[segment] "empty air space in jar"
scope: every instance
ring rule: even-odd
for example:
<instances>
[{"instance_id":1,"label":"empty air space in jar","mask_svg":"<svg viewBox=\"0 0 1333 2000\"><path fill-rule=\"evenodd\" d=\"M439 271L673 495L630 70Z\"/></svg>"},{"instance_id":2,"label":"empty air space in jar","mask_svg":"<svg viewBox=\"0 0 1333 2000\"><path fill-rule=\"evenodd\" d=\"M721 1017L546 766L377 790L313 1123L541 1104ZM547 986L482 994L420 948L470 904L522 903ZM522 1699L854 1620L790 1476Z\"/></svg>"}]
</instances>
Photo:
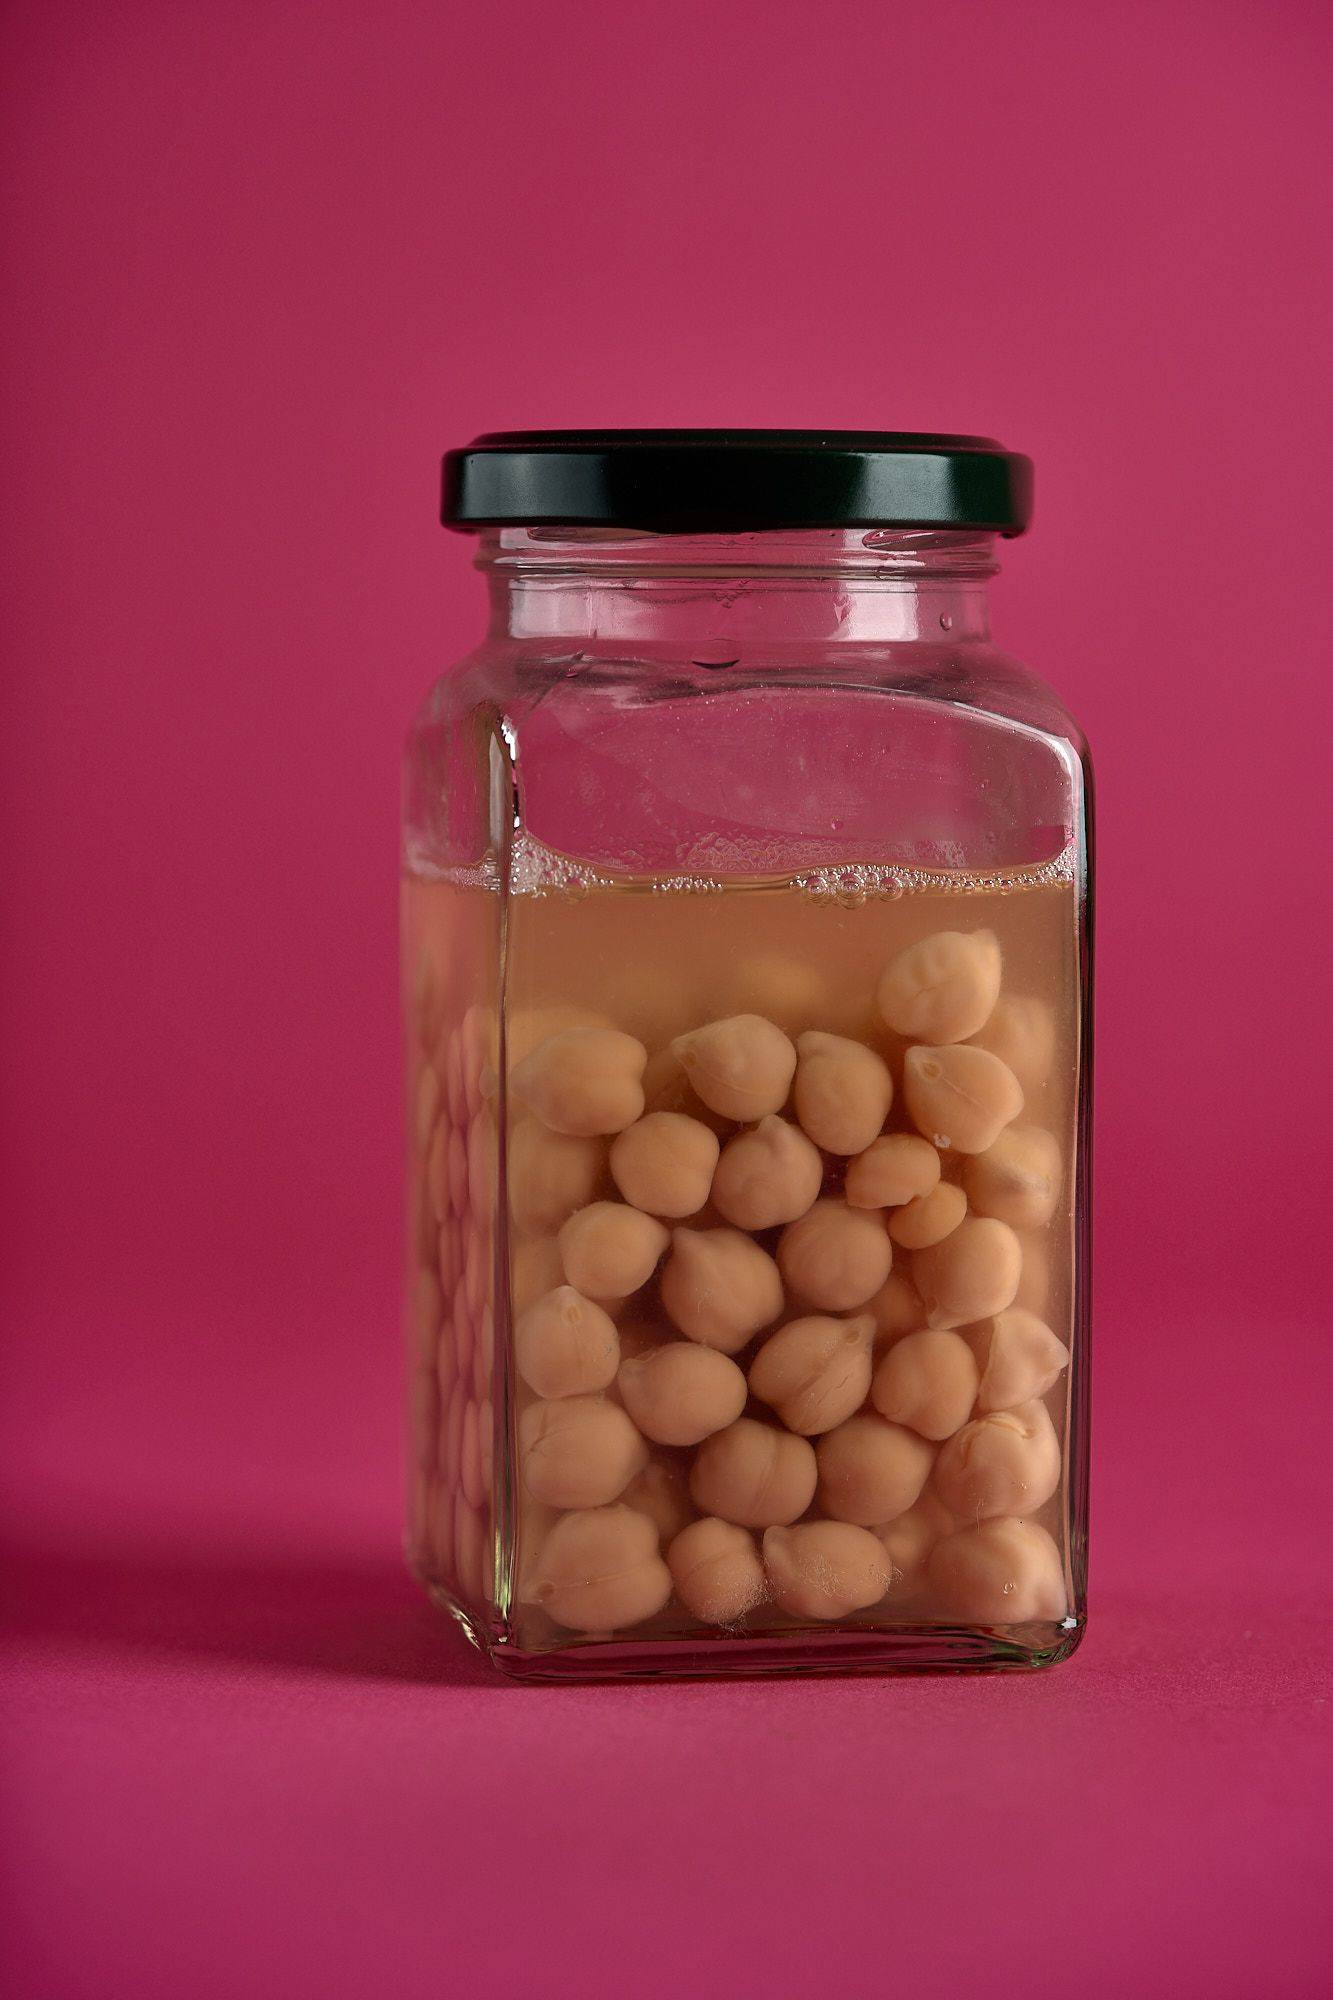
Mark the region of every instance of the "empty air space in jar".
<instances>
[{"instance_id":1,"label":"empty air space in jar","mask_svg":"<svg viewBox=\"0 0 1333 2000\"><path fill-rule=\"evenodd\" d=\"M519 1643L537 1649L595 1636L673 1637L947 1622L1056 1617L1064 1497L1050 1486L1050 1440L1064 1440L1073 1285L1070 1175L1077 1062L1075 881L1061 865L991 880L862 868L785 881L622 879L582 871L527 842L508 909L506 996L511 1283L520 1349L543 1357L514 1373L518 1543L514 1616ZM946 1052L962 1033L1020 1086L1021 1110L1001 1098L997 1134L934 1130L933 1098L904 1089L907 1050ZM931 938L989 933L997 942L953 1016L931 1015ZM990 1255L986 1229L1018 1249L1017 1290L960 1282L947 1242L959 1222L984 1223L975 1257ZM913 1145L847 1179L852 1147L885 1133L933 1147L945 1197L924 1185ZM553 1389L606 1403L617 1420L537 1410ZM596 1589L573 1593L571 1562L585 1540L602 1565ZM950 1337L923 1342L882 1378L879 1365L897 1341L932 1324ZM857 1185L906 1193L916 1211L856 1205ZM761 1349L792 1322L810 1322L786 1346L749 1381ZM724 1451L707 1441L714 1412L721 1436L732 1423L759 1426ZM862 1426L821 1450L821 1414ZM764 1023L719 1041L699 1032L741 1017ZM1028 1456L1035 1476L1021 1515L977 1511L1015 1506ZM623 1624L609 1582L624 1542ZM933 1310L912 1282L917 1262L940 1296ZM559 1523L600 1507L613 1511L552 1538ZM907 954L906 998L883 981ZM455 885L445 898L496 900L479 886ZM594 1288L579 1306L565 1261ZM726 1523L679 1544L684 1529L709 1518ZM823 1538L795 1532L819 1521L839 1524ZM1007 1411L1016 1385L1028 1391L1017 1421ZM691 1366L692 1347L718 1355L716 1365ZM857 1103L840 1123L842 1079ZM948 1383L918 1379L945 1359ZM523 1441L541 1440L526 1480ZM986 1526L1021 1517L1032 1534ZM923 976L912 973L914 946L928 952ZM639 1414L642 1452L624 1429Z\"/></svg>"}]
</instances>

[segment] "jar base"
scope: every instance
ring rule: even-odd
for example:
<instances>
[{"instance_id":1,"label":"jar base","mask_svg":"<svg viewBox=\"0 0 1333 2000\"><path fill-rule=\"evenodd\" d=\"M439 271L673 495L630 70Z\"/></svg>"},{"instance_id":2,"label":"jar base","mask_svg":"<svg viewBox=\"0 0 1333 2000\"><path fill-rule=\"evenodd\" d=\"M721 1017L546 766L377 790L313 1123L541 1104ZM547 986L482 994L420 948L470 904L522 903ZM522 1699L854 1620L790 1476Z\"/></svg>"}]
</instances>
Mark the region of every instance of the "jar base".
<instances>
[{"instance_id":1,"label":"jar base","mask_svg":"<svg viewBox=\"0 0 1333 2000\"><path fill-rule=\"evenodd\" d=\"M457 1623L468 1640L506 1677L521 1682L664 1680L776 1677L798 1675L901 1675L1038 1671L1061 1664L1079 1648L1086 1626L1086 1614L1009 1626L958 1626L924 1623L871 1630L861 1627L673 1638L578 1640L543 1650L521 1649L437 1585L430 1588L431 1599Z\"/></svg>"}]
</instances>

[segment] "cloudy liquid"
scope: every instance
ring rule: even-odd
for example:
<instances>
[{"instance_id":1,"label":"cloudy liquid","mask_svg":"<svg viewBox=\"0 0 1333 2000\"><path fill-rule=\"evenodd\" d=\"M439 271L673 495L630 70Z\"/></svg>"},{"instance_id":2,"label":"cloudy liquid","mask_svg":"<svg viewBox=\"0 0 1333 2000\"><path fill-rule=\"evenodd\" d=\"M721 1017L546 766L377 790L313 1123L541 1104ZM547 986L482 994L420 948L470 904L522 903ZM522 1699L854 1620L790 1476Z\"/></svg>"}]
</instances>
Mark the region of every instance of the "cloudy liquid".
<instances>
[{"instance_id":1,"label":"cloudy liquid","mask_svg":"<svg viewBox=\"0 0 1333 2000\"><path fill-rule=\"evenodd\" d=\"M509 1069L548 1035L568 1026L608 1024L637 1037L648 1049L648 1104L682 1110L670 1040L704 1023L743 1012L766 1016L793 1038L811 1028L861 1040L888 1059L896 1085L886 1131L911 1131L901 1096L903 1047L877 1016L874 991L885 966L904 948L936 931L992 930L1003 951L1003 996L1038 1004L1050 1032L1043 1078L1027 1085L1022 1122L1041 1125L1057 1137L1064 1167L1060 1201L1048 1226L1026 1236L1018 1300L1074 1347L1077 1082L1080 1052L1078 883L1068 862L991 877L855 867L784 879L621 878L589 872L526 841L503 897L482 871L453 880L409 878L404 886L405 989L414 1030L410 1101L420 1099L422 1065L439 1063L448 1118L448 1057L437 1054L469 1008L502 1020ZM439 1454L418 1440L414 1534L418 1566L445 1590L491 1598L493 1553L500 1552L498 1597L511 1611L520 1644L545 1647L577 1642L522 1602L522 1578L554 1516L525 1496L493 1385L495 1346L507 1342L508 1305L520 1311L536 1287L560 1282L550 1242L533 1243L509 1229L500 1310L490 1276L482 1306L459 1295L467 1232L478 1229L478 1200L461 1198L456 1170L454 1194L434 1239L445 1266L440 1341L460 1343L454 1325L462 1316L464 1363L438 1370ZM498 1507L473 1466L463 1494L459 1462L473 1432L497 1424L493 1464L512 1468L512 1507ZM655 1279L615 1314L641 1340L679 1338L661 1310ZM845 1622L871 1629L932 1618L928 1596L894 1603L892 1591L883 1603ZM1031 1515L1067 1554L1067 1477L1055 1495ZM675 1601L628 1637L668 1637L698 1630ZM687 1495L689 1454L653 1449L664 1482ZM1064 1375L1045 1400L1062 1442L1069 1434L1069 1374ZM471 1111L455 1082L464 1146L491 1111L473 1087ZM417 1196L416 1265L430 1262L430 1202ZM748 1632L794 1629L770 1607L750 1615ZM451 1479L456 1489L448 1527L439 1528L440 1492ZM844 1163L829 1160L823 1193L839 1194ZM506 1366L516 1416L532 1396ZM746 1369L764 1335L735 1359ZM946 1155L945 1178L956 1179L961 1162ZM618 1198L608 1177L599 1195Z\"/></svg>"}]
</instances>

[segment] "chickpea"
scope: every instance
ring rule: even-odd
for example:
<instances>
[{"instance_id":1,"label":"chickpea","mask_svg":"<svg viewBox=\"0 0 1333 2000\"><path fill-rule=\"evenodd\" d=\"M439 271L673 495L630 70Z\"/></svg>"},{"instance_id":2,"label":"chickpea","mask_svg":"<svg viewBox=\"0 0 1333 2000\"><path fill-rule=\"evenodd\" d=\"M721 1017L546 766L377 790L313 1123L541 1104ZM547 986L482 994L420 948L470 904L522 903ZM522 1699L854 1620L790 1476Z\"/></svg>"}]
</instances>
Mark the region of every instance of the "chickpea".
<instances>
[{"instance_id":1,"label":"chickpea","mask_svg":"<svg viewBox=\"0 0 1333 2000\"><path fill-rule=\"evenodd\" d=\"M1058 1488L1061 1470L1061 1447L1045 1405L1031 1400L1012 1409L989 1413L964 1426L942 1447L935 1467L935 1488L941 1500L958 1518L970 1521L1004 1515L1025 1515L1035 1512Z\"/></svg>"},{"instance_id":2,"label":"chickpea","mask_svg":"<svg viewBox=\"0 0 1333 2000\"><path fill-rule=\"evenodd\" d=\"M647 1447L624 1410L612 1403L589 1395L536 1402L523 1411L519 1425L519 1440L525 1484L535 1499L560 1508L594 1507L616 1499L648 1461Z\"/></svg>"},{"instance_id":3,"label":"chickpea","mask_svg":"<svg viewBox=\"0 0 1333 2000\"><path fill-rule=\"evenodd\" d=\"M786 1284L810 1304L829 1311L848 1311L863 1305L885 1282L892 1266L892 1247L879 1212L853 1210L837 1199L823 1199L784 1230L777 1248L777 1261Z\"/></svg>"},{"instance_id":4,"label":"chickpea","mask_svg":"<svg viewBox=\"0 0 1333 2000\"><path fill-rule=\"evenodd\" d=\"M654 1521L664 1548L697 1517L689 1495L688 1466L683 1455L672 1455L656 1452L625 1489L622 1500Z\"/></svg>"},{"instance_id":5,"label":"chickpea","mask_svg":"<svg viewBox=\"0 0 1333 2000\"><path fill-rule=\"evenodd\" d=\"M995 1218L1017 1229L1038 1229L1047 1225L1055 1211L1061 1187L1061 1162L1059 1146L1051 1133L1038 1127L1012 1125L1003 1130L988 1150L965 1161L961 1180L974 1213Z\"/></svg>"},{"instance_id":6,"label":"chickpea","mask_svg":"<svg viewBox=\"0 0 1333 2000\"><path fill-rule=\"evenodd\" d=\"M520 1062L510 1075L511 1088L515 1099L553 1130L570 1136L587 1137L617 1133L642 1116L645 1105L641 1079L648 1059L642 1043L614 1029L575 1028L550 1036Z\"/></svg>"},{"instance_id":7,"label":"chickpea","mask_svg":"<svg viewBox=\"0 0 1333 2000\"><path fill-rule=\"evenodd\" d=\"M978 1368L967 1342L955 1332L925 1328L908 1334L889 1351L876 1367L870 1400L883 1417L906 1426L933 1442L949 1437L967 1420L977 1396Z\"/></svg>"},{"instance_id":8,"label":"chickpea","mask_svg":"<svg viewBox=\"0 0 1333 2000\"><path fill-rule=\"evenodd\" d=\"M892 1565L895 1598L907 1598L919 1592L925 1584L928 1559L937 1542L955 1527L954 1519L939 1500L927 1490L913 1507L893 1521L880 1525L874 1530Z\"/></svg>"},{"instance_id":9,"label":"chickpea","mask_svg":"<svg viewBox=\"0 0 1333 2000\"><path fill-rule=\"evenodd\" d=\"M720 1152L718 1138L707 1126L678 1112L650 1112L616 1136L610 1149L611 1174L625 1201L652 1215L675 1218L693 1215L706 1204Z\"/></svg>"},{"instance_id":10,"label":"chickpea","mask_svg":"<svg viewBox=\"0 0 1333 2000\"><path fill-rule=\"evenodd\" d=\"M909 1047L904 1058L904 1100L915 1125L942 1151L951 1150L971 1154L984 1152L1023 1108L1023 1094L1012 1071L987 1051L967 1045L948 1047Z\"/></svg>"},{"instance_id":11,"label":"chickpea","mask_svg":"<svg viewBox=\"0 0 1333 2000\"><path fill-rule=\"evenodd\" d=\"M555 1623L571 1630L596 1633L634 1625L660 1612L671 1596L672 1578L660 1555L656 1526L646 1516L625 1505L613 1505L565 1514L553 1525L543 1545L529 1587L529 1600L543 1608Z\"/></svg>"},{"instance_id":12,"label":"chickpea","mask_svg":"<svg viewBox=\"0 0 1333 2000\"><path fill-rule=\"evenodd\" d=\"M696 1456L691 1479L691 1496L700 1511L753 1529L788 1524L804 1513L814 1495L817 1474L814 1451L806 1440L748 1418L742 1418L703 1442Z\"/></svg>"},{"instance_id":13,"label":"chickpea","mask_svg":"<svg viewBox=\"0 0 1333 2000\"><path fill-rule=\"evenodd\" d=\"M774 1409L788 1429L806 1436L828 1431L851 1415L865 1401L871 1378L871 1341L876 1325L869 1314L848 1321L816 1315L791 1321L767 1339L750 1367L750 1392Z\"/></svg>"},{"instance_id":14,"label":"chickpea","mask_svg":"<svg viewBox=\"0 0 1333 2000\"><path fill-rule=\"evenodd\" d=\"M770 1113L755 1128L736 1135L722 1150L712 1182L712 1200L720 1216L739 1227L756 1232L792 1221L810 1210L823 1184L823 1162L813 1143L795 1126Z\"/></svg>"},{"instance_id":15,"label":"chickpea","mask_svg":"<svg viewBox=\"0 0 1333 2000\"><path fill-rule=\"evenodd\" d=\"M541 1237L517 1244L512 1253L511 1288L511 1305L516 1316L522 1314L541 1297L564 1283L565 1275L557 1240L550 1237Z\"/></svg>"},{"instance_id":16,"label":"chickpea","mask_svg":"<svg viewBox=\"0 0 1333 2000\"><path fill-rule=\"evenodd\" d=\"M1017 1307L1001 1312L966 1331L980 1374L977 1404L983 1414L1012 1407L1044 1396L1054 1385L1070 1360L1069 1350L1043 1321L1032 1313Z\"/></svg>"},{"instance_id":17,"label":"chickpea","mask_svg":"<svg viewBox=\"0 0 1333 2000\"><path fill-rule=\"evenodd\" d=\"M672 1249L661 1276L661 1300L673 1324L688 1338L731 1355L741 1349L760 1329L772 1323L783 1309L783 1288L777 1265L750 1237L734 1229L676 1230L671 1234Z\"/></svg>"},{"instance_id":18,"label":"chickpea","mask_svg":"<svg viewBox=\"0 0 1333 2000\"><path fill-rule=\"evenodd\" d=\"M893 1134L881 1136L849 1163L845 1180L845 1198L850 1206L859 1209L903 1206L912 1200L929 1195L940 1182L941 1166L938 1150L925 1139L914 1134Z\"/></svg>"},{"instance_id":19,"label":"chickpea","mask_svg":"<svg viewBox=\"0 0 1333 2000\"><path fill-rule=\"evenodd\" d=\"M667 1561L678 1598L692 1615L708 1625L736 1625L765 1599L767 1588L764 1567L751 1534L744 1528L715 1517L698 1519L675 1537L667 1551Z\"/></svg>"},{"instance_id":20,"label":"chickpea","mask_svg":"<svg viewBox=\"0 0 1333 2000\"><path fill-rule=\"evenodd\" d=\"M993 1053L1013 1071L1025 1093L1037 1094L1048 1081L1053 1070L1056 1050L1056 1030L1054 1013L1049 1005L1040 999L1006 995L1001 997L989 1019L974 1038L976 1045Z\"/></svg>"},{"instance_id":21,"label":"chickpea","mask_svg":"<svg viewBox=\"0 0 1333 2000\"><path fill-rule=\"evenodd\" d=\"M896 1518L918 1501L935 1458L934 1449L915 1432L888 1421L875 1413L861 1412L818 1439L817 1452L820 1505L829 1517L869 1528Z\"/></svg>"},{"instance_id":22,"label":"chickpea","mask_svg":"<svg viewBox=\"0 0 1333 2000\"><path fill-rule=\"evenodd\" d=\"M895 1269L876 1294L866 1302L865 1312L875 1320L875 1353L881 1353L908 1332L924 1326L926 1322L926 1308L909 1278Z\"/></svg>"},{"instance_id":23,"label":"chickpea","mask_svg":"<svg viewBox=\"0 0 1333 2000\"><path fill-rule=\"evenodd\" d=\"M669 1233L662 1223L624 1204L601 1201L580 1210L562 1226L557 1239L567 1280L589 1298L619 1300L629 1296L647 1282L669 1241Z\"/></svg>"},{"instance_id":24,"label":"chickpea","mask_svg":"<svg viewBox=\"0 0 1333 2000\"><path fill-rule=\"evenodd\" d=\"M698 1096L713 1109L738 1122L752 1122L781 1109L786 1100L796 1066L796 1052L790 1040L771 1022L755 1014L741 1014L703 1027L673 1040L671 1047Z\"/></svg>"},{"instance_id":25,"label":"chickpea","mask_svg":"<svg viewBox=\"0 0 1333 2000\"><path fill-rule=\"evenodd\" d=\"M569 1285L562 1285L546 1294L519 1316L514 1327L515 1364L521 1377L541 1397L555 1399L598 1392L614 1381L620 1360L620 1346L615 1326L605 1311Z\"/></svg>"},{"instance_id":26,"label":"chickpea","mask_svg":"<svg viewBox=\"0 0 1333 2000\"><path fill-rule=\"evenodd\" d=\"M945 1240L913 1255L912 1277L926 1307L927 1324L938 1329L973 1323L1005 1309L1015 1301L1023 1255L1017 1236L1007 1225L989 1218L966 1217Z\"/></svg>"},{"instance_id":27,"label":"chickpea","mask_svg":"<svg viewBox=\"0 0 1333 2000\"><path fill-rule=\"evenodd\" d=\"M621 1397L633 1421L646 1438L665 1445L690 1447L735 1421L744 1409L747 1393L745 1377L739 1367L724 1354L689 1340L669 1343L621 1364L618 1379Z\"/></svg>"},{"instance_id":28,"label":"chickpea","mask_svg":"<svg viewBox=\"0 0 1333 2000\"><path fill-rule=\"evenodd\" d=\"M556 1132L529 1115L516 1122L510 1134L507 1152L507 1173L510 1210L515 1227L526 1233L539 1234L557 1230L576 1210L591 1202L602 1174L605 1146L599 1138L573 1136Z\"/></svg>"},{"instance_id":29,"label":"chickpea","mask_svg":"<svg viewBox=\"0 0 1333 2000\"><path fill-rule=\"evenodd\" d=\"M1067 1604L1061 1560L1056 1544L1045 1530L1025 1520L996 1518L960 1530L939 1541L929 1556L928 1577L942 1612L951 1618L985 1624L1011 1624L1064 1618Z\"/></svg>"},{"instance_id":30,"label":"chickpea","mask_svg":"<svg viewBox=\"0 0 1333 2000\"><path fill-rule=\"evenodd\" d=\"M892 1566L877 1537L863 1528L839 1521L815 1521L791 1527L772 1527L763 1536L763 1555L769 1586L777 1605L790 1615L815 1620L836 1620L880 1602L889 1586Z\"/></svg>"},{"instance_id":31,"label":"chickpea","mask_svg":"<svg viewBox=\"0 0 1333 2000\"><path fill-rule=\"evenodd\" d=\"M800 1125L811 1140L825 1152L845 1156L863 1152L881 1131L893 1098L892 1075L883 1059L861 1043L831 1034L808 1030L797 1039L798 1060L794 1088L794 1105Z\"/></svg>"},{"instance_id":32,"label":"chickpea","mask_svg":"<svg viewBox=\"0 0 1333 2000\"><path fill-rule=\"evenodd\" d=\"M881 978L876 996L880 1013L893 1031L907 1039L936 1045L958 1043L981 1030L994 1008L1000 992L1002 962L999 944L993 932L984 929L967 934L943 930L905 949L893 960Z\"/></svg>"},{"instance_id":33,"label":"chickpea","mask_svg":"<svg viewBox=\"0 0 1333 2000\"><path fill-rule=\"evenodd\" d=\"M961 1223L967 1211L967 1199L962 1190L953 1184L941 1181L929 1194L914 1198L888 1217L888 1233L894 1243L910 1250L923 1249L941 1241Z\"/></svg>"}]
</instances>

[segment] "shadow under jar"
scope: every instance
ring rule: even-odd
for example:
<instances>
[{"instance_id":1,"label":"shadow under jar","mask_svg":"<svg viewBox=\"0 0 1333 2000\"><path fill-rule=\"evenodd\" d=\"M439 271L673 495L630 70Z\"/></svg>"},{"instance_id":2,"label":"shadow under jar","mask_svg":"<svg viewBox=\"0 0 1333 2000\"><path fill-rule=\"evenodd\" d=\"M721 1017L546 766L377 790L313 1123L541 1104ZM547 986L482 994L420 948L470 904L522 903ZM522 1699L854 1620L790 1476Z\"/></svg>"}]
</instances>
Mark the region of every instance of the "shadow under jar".
<instances>
[{"instance_id":1,"label":"shadow under jar","mask_svg":"<svg viewBox=\"0 0 1333 2000\"><path fill-rule=\"evenodd\" d=\"M998 540L1026 526L1031 468L990 441L892 433L499 433L446 458L445 522L476 534L492 607L489 634L429 694L407 745L402 929L408 1108L409 1556L432 1596L505 1671L529 1678L1028 1668L1065 1659L1084 1627L1087 1492L1090 996L1090 771L1083 736L1049 688L991 643L987 595Z\"/></svg>"}]
</instances>

